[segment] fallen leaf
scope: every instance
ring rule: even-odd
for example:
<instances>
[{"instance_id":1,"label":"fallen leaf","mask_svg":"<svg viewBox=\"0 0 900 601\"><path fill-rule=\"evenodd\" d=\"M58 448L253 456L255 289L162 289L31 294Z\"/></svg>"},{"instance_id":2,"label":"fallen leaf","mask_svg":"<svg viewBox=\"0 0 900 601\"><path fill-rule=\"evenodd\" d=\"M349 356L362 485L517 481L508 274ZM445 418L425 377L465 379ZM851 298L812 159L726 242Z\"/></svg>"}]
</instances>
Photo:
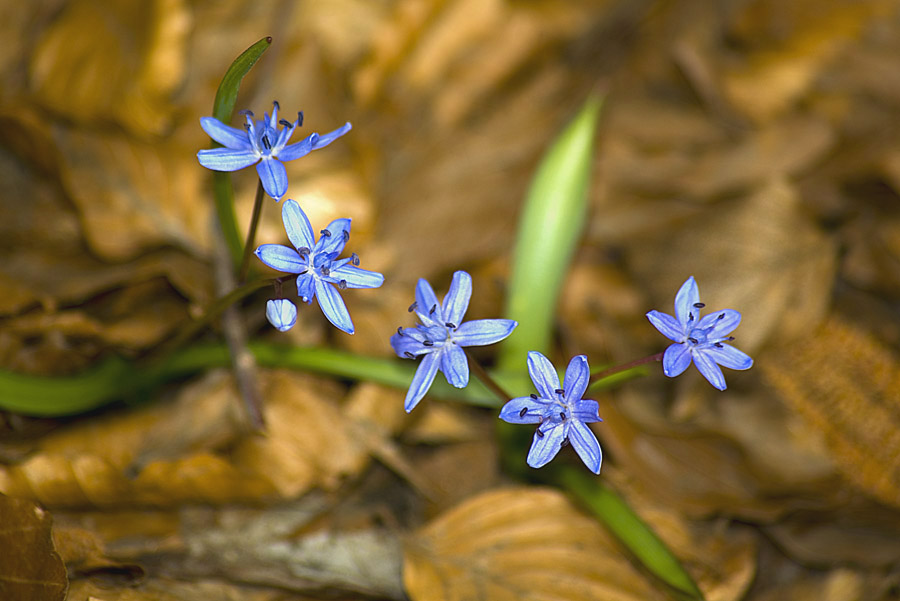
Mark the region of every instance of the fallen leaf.
<instances>
[{"instance_id":1,"label":"fallen leaf","mask_svg":"<svg viewBox=\"0 0 900 601\"><path fill-rule=\"evenodd\" d=\"M29 501L0 495L0 546L5 550L0 556L0 596L6 601L62 601L66 598L67 580L65 565L54 547L51 535L51 519L49 514Z\"/></svg>"}]
</instances>

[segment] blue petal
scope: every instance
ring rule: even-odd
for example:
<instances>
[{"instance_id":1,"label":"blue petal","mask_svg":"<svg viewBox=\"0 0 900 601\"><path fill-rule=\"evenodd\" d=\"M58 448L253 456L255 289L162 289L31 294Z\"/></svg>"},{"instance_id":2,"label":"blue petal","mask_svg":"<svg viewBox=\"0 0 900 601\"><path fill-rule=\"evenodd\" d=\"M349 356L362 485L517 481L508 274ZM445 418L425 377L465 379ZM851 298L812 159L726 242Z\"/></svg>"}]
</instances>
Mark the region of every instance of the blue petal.
<instances>
[{"instance_id":1,"label":"blue petal","mask_svg":"<svg viewBox=\"0 0 900 601\"><path fill-rule=\"evenodd\" d=\"M283 197L287 190L288 182L285 166L274 158L266 157L257 165L257 171L266 193L275 200L279 200Z\"/></svg>"},{"instance_id":2,"label":"blue petal","mask_svg":"<svg viewBox=\"0 0 900 601\"><path fill-rule=\"evenodd\" d=\"M699 349L694 352L693 357L694 363L702 375L716 388L723 391L727 388L724 376L720 368L704 349Z\"/></svg>"},{"instance_id":3,"label":"blue petal","mask_svg":"<svg viewBox=\"0 0 900 601\"><path fill-rule=\"evenodd\" d=\"M344 233L346 231L348 235L351 229L351 219L347 218L340 218L332 221L325 229L330 235L321 235L314 253L332 254L336 257L341 253L346 243Z\"/></svg>"},{"instance_id":4,"label":"blue petal","mask_svg":"<svg viewBox=\"0 0 900 601\"><path fill-rule=\"evenodd\" d=\"M404 405L406 412L411 412L428 391L434 379L440 365L440 358L437 353L433 353L424 356L420 364L417 369L405 399Z\"/></svg>"},{"instance_id":5,"label":"blue petal","mask_svg":"<svg viewBox=\"0 0 900 601\"><path fill-rule=\"evenodd\" d=\"M599 406L597 402L593 400L581 400L575 402L572 415L577 420L588 423L604 421L599 416Z\"/></svg>"},{"instance_id":6,"label":"blue petal","mask_svg":"<svg viewBox=\"0 0 900 601\"><path fill-rule=\"evenodd\" d=\"M266 265L281 272L300 274L304 272L308 269L307 261L300 256L297 251L286 246L273 244L265 244L258 247L255 252L256 256Z\"/></svg>"},{"instance_id":7,"label":"blue petal","mask_svg":"<svg viewBox=\"0 0 900 601\"><path fill-rule=\"evenodd\" d=\"M416 311L421 321L426 325L430 325L434 323L444 324L441 306L429 282L423 278L420 278L417 283L415 298L417 306ZM432 307L435 308L434 312L430 312Z\"/></svg>"},{"instance_id":8,"label":"blue petal","mask_svg":"<svg viewBox=\"0 0 900 601\"><path fill-rule=\"evenodd\" d=\"M304 156L313 150L313 144L315 140L314 134L301 141L286 146L277 153L277 158L282 161L291 161L300 158Z\"/></svg>"},{"instance_id":9,"label":"blue petal","mask_svg":"<svg viewBox=\"0 0 900 601\"><path fill-rule=\"evenodd\" d=\"M441 370L450 384L457 388L463 388L468 384L469 376L469 368L465 352L457 345L450 343L443 347L441 353Z\"/></svg>"},{"instance_id":10,"label":"blue petal","mask_svg":"<svg viewBox=\"0 0 900 601\"><path fill-rule=\"evenodd\" d=\"M330 277L339 282L342 280L346 282L346 287L359 289L374 288L380 287L384 281L384 277L381 273L365 270L349 264L346 264L338 268L331 270Z\"/></svg>"},{"instance_id":11,"label":"blue petal","mask_svg":"<svg viewBox=\"0 0 900 601\"><path fill-rule=\"evenodd\" d=\"M740 312L730 309L726 309L711 313L701 319L697 327L701 329L711 328L707 335L708 339L720 339L725 337L731 333L740 324L742 316ZM724 317L719 316L724 315Z\"/></svg>"},{"instance_id":12,"label":"blue petal","mask_svg":"<svg viewBox=\"0 0 900 601\"><path fill-rule=\"evenodd\" d=\"M234 150L226 148L215 148L217 149L201 150L197 153L198 160L201 165L212 170L229 172L239 170L254 164L260 158L249 150Z\"/></svg>"},{"instance_id":13,"label":"blue petal","mask_svg":"<svg viewBox=\"0 0 900 601\"><path fill-rule=\"evenodd\" d=\"M306 248L310 253L315 246L315 238L312 227L305 213L297 202L291 199L285 201L282 210L282 217L285 230L290 241L296 249Z\"/></svg>"},{"instance_id":14,"label":"blue petal","mask_svg":"<svg viewBox=\"0 0 900 601\"><path fill-rule=\"evenodd\" d=\"M545 465L554 458L559 451L562 443L569 428L559 424L557 424L543 430L544 436L540 438L536 432L527 458L527 464L534 468L539 468Z\"/></svg>"},{"instance_id":15,"label":"blue petal","mask_svg":"<svg viewBox=\"0 0 900 601\"><path fill-rule=\"evenodd\" d=\"M664 374L669 377L676 377L685 371L690 364L692 359L690 348L687 344L678 344L676 343L669 346L666 350L663 357L663 364Z\"/></svg>"},{"instance_id":16,"label":"blue petal","mask_svg":"<svg viewBox=\"0 0 900 601\"><path fill-rule=\"evenodd\" d=\"M647 313L646 316L653 326L660 332L672 341L681 342L684 340L684 334L682 326L676 319L669 315L654 310Z\"/></svg>"},{"instance_id":17,"label":"blue petal","mask_svg":"<svg viewBox=\"0 0 900 601\"><path fill-rule=\"evenodd\" d=\"M316 278L311 274L307 274L298 276L296 283L297 284L298 296L302 302L310 304L316 296L315 284Z\"/></svg>"},{"instance_id":18,"label":"blue petal","mask_svg":"<svg viewBox=\"0 0 900 601\"><path fill-rule=\"evenodd\" d=\"M517 325L517 321L504 319L484 319L465 322L452 332L452 337L460 346L480 346L493 344L508 337Z\"/></svg>"},{"instance_id":19,"label":"blue petal","mask_svg":"<svg viewBox=\"0 0 900 601\"><path fill-rule=\"evenodd\" d=\"M573 421L570 425L568 433L569 441L586 466L595 474L599 474L601 468L602 458L602 452L599 443L591 430L584 424L578 421Z\"/></svg>"},{"instance_id":20,"label":"blue petal","mask_svg":"<svg viewBox=\"0 0 900 601\"><path fill-rule=\"evenodd\" d=\"M528 424L541 423L546 410L547 403L541 399L535 399L529 396L514 398L506 403L501 410L499 417L506 422L516 424ZM521 412L525 410L524 416Z\"/></svg>"},{"instance_id":21,"label":"blue petal","mask_svg":"<svg viewBox=\"0 0 900 601\"><path fill-rule=\"evenodd\" d=\"M689 319L689 313L693 313L696 318L697 310L693 305L699 302L699 292L698 287L692 275L683 284L676 295L675 302L675 311L677 320L683 325L687 324Z\"/></svg>"},{"instance_id":22,"label":"blue petal","mask_svg":"<svg viewBox=\"0 0 900 601\"><path fill-rule=\"evenodd\" d=\"M528 369L531 379L542 397L548 399L557 399L556 391L560 386L558 375L555 369L551 363L544 355L537 351L529 351L527 361Z\"/></svg>"},{"instance_id":23,"label":"blue petal","mask_svg":"<svg viewBox=\"0 0 900 601\"><path fill-rule=\"evenodd\" d=\"M753 366L753 359L743 352L727 344L722 344L721 348L713 346L705 348L701 352L710 357L721 366L737 370L746 370Z\"/></svg>"},{"instance_id":24,"label":"blue petal","mask_svg":"<svg viewBox=\"0 0 900 601\"><path fill-rule=\"evenodd\" d=\"M228 126L216 119L211 117L202 117L200 121L202 129L215 141L230 149L239 150L252 150L252 145L249 140L248 132L244 129L240 129Z\"/></svg>"},{"instance_id":25,"label":"blue petal","mask_svg":"<svg viewBox=\"0 0 900 601\"><path fill-rule=\"evenodd\" d=\"M290 330L295 324L297 319L297 308L292 302L286 299L267 300L266 311L266 317L271 324L280 331L283 332Z\"/></svg>"},{"instance_id":26,"label":"blue petal","mask_svg":"<svg viewBox=\"0 0 900 601\"><path fill-rule=\"evenodd\" d=\"M442 308L443 318L448 322L456 325L460 325L469 304L472 291L472 278L466 271L456 271L453 276L451 284L449 289L443 300Z\"/></svg>"},{"instance_id":27,"label":"blue petal","mask_svg":"<svg viewBox=\"0 0 900 601\"><path fill-rule=\"evenodd\" d=\"M390 343L397 356L401 358L410 358L405 354L408 352L416 356L434 352L435 347L427 347L418 339L412 336L415 332L415 328L407 328L403 330L403 335L396 333L391 336Z\"/></svg>"},{"instance_id":28,"label":"blue petal","mask_svg":"<svg viewBox=\"0 0 900 601\"><path fill-rule=\"evenodd\" d=\"M315 294L321 308L327 319L337 328L349 334L354 334L354 327L346 307L338 291L330 284L315 278Z\"/></svg>"},{"instance_id":29,"label":"blue petal","mask_svg":"<svg viewBox=\"0 0 900 601\"><path fill-rule=\"evenodd\" d=\"M590 372L586 355L579 355L572 358L568 366L564 377L563 388L565 391L565 398L570 402L581 400L587 388L590 377Z\"/></svg>"},{"instance_id":30,"label":"blue petal","mask_svg":"<svg viewBox=\"0 0 900 601\"><path fill-rule=\"evenodd\" d=\"M319 149L325 147L338 138L344 135L352 129L352 125L348 122L341 127L328 133L324 134L318 136L313 145L313 149Z\"/></svg>"}]
</instances>

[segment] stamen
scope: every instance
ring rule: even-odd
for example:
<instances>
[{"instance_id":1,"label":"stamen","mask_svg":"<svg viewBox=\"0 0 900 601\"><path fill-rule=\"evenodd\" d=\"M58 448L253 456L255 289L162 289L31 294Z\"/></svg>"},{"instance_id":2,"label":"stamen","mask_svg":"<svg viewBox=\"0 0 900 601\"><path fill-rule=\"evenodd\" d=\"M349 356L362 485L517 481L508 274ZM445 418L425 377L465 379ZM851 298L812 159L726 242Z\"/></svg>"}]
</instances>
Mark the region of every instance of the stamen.
<instances>
[{"instance_id":1,"label":"stamen","mask_svg":"<svg viewBox=\"0 0 900 601\"><path fill-rule=\"evenodd\" d=\"M265 148L265 149L270 150L271 148L271 144L268 138L267 134L262 137L262 141Z\"/></svg>"},{"instance_id":2,"label":"stamen","mask_svg":"<svg viewBox=\"0 0 900 601\"><path fill-rule=\"evenodd\" d=\"M279 120L279 124L287 128L292 128L293 124L287 120L283 118Z\"/></svg>"},{"instance_id":3,"label":"stamen","mask_svg":"<svg viewBox=\"0 0 900 601\"><path fill-rule=\"evenodd\" d=\"M358 255L355 252L351 254L351 263L355 266L359 266L360 264L360 259Z\"/></svg>"},{"instance_id":4,"label":"stamen","mask_svg":"<svg viewBox=\"0 0 900 601\"><path fill-rule=\"evenodd\" d=\"M274 101L273 102L274 110L280 110L280 105L278 101L276 100Z\"/></svg>"},{"instance_id":5,"label":"stamen","mask_svg":"<svg viewBox=\"0 0 900 601\"><path fill-rule=\"evenodd\" d=\"M338 285L339 289L343 290L347 288L347 281L343 279L339 281Z\"/></svg>"},{"instance_id":6,"label":"stamen","mask_svg":"<svg viewBox=\"0 0 900 601\"><path fill-rule=\"evenodd\" d=\"M244 123L243 125L244 129L250 132L251 128L251 124L249 123Z\"/></svg>"},{"instance_id":7,"label":"stamen","mask_svg":"<svg viewBox=\"0 0 900 601\"><path fill-rule=\"evenodd\" d=\"M540 438L544 438L545 434L538 428L535 432L539 439Z\"/></svg>"},{"instance_id":8,"label":"stamen","mask_svg":"<svg viewBox=\"0 0 900 601\"><path fill-rule=\"evenodd\" d=\"M717 320L720 320L725 318L725 314L723 313L721 313L717 318Z\"/></svg>"},{"instance_id":9,"label":"stamen","mask_svg":"<svg viewBox=\"0 0 900 601\"><path fill-rule=\"evenodd\" d=\"M435 304L430 308L429 313L429 315L433 314L436 310L437 305Z\"/></svg>"},{"instance_id":10,"label":"stamen","mask_svg":"<svg viewBox=\"0 0 900 601\"><path fill-rule=\"evenodd\" d=\"M434 346L434 342L430 340L427 339L422 341L423 345L427 347L432 347Z\"/></svg>"},{"instance_id":11,"label":"stamen","mask_svg":"<svg viewBox=\"0 0 900 601\"><path fill-rule=\"evenodd\" d=\"M566 421L567 420L565 412L562 412L562 410L559 414L560 418L562 421Z\"/></svg>"},{"instance_id":12,"label":"stamen","mask_svg":"<svg viewBox=\"0 0 900 601\"><path fill-rule=\"evenodd\" d=\"M730 336L726 339L729 341L734 341L735 339L735 337L734 336Z\"/></svg>"},{"instance_id":13,"label":"stamen","mask_svg":"<svg viewBox=\"0 0 900 601\"><path fill-rule=\"evenodd\" d=\"M693 307L700 309L704 308L706 306L705 303L699 302L693 304Z\"/></svg>"},{"instance_id":14,"label":"stamen","mask_svg":"<svg viewBox=\"0 0 900 601\"><path fill-rule=\"evenodd\" d=\"M694 344L698 344L698 340L696 338L690 337L687 339Z\"/></svg>"},{"instance_id":15,"label":"stamen","mask_svg":"<svg viewBox=\"0 0 900 601\"><path fill-rule=\"evenodd\" d=\"M528 410L528 408L527 407L523 407L520 411L519 413L519 417L522 418L527 414Z\"/></svg>"},{"instance_id":16,"label":"stamen","mask_svg":"<svg viewBox=\"0 0 900 601\"><path fill-rule=\"evenodd\" d=\"M693 313L691 312L689 312L689 321L693 321L694 319Z\"/></svg>"},{"instance_id":17,"label":"stamen","mask_svg":"<svg viewBox=\"0 0 900 601\"><path fill-rule=\"evenodd\" d=\"M403 355L410 359L414 359L415 357L416 356L412 353L408 351L405 351Z\"/></svg>"},{"instance_id":18,"label":"stamen","mask_svg":"<svg viewBox=\"0 0 900 601\"><path fill-rule=\"evenodd\" d=\"M722 344L723 343L717 342L713 344L715 347L720 349L724 347L723 346Z\"/></svg>"},{"instance_id":19,"label":"stamen","mask_svg":"<svg viewBox=\"0 0 900 601\"><path fill-rule=\"evenodd\" d=\"M402 326L398 326L397 331L398 336L402 336L401 337L404 335L402 329L403 329Z\"/></svg>"},{"instance_id":20,"label":"stamen","mask_svg":"<svg viewBox=\"0 0 900 601\"><path fill-rule=\"evenodd\" d=\"M300 247L302 248L298 249L298 254L303 258L308 260L309 255L310 253L310 249L306 247Z\"/></svg>"},{"instance_id":21,"label":"stamen","mask_svg":"<svg viewBox=\"0 0 900 601\"><path fill-rule=\"evenodd\" d=\"M252 111L248 109L243 109L239 111L239 115L253 117L254 115Z\"/></svg>"},{"instance_id":22,"label":"stamen","mask_svg":"<svg viewBox=\"0 0 900 601\"><path fill-rule=\"evenodd\" d=\"M569 445L569 438L567 437L562 440L560 447L563 448Z\"/></svg>"},{"instance_id":23,"label":"stamen","mask_svg":"<svg viewBox=\"0 0 900 601\"><path fill-rule=\"evenodd\" d=\"M343 230L342 233L343 240L345 244L349 241L350 235L348 231L347 230Z\"/></svg>"},{"instance_id":24,"label":"stamen","mask_svg":"<svg viewBox=\"0 0 900 601\"><path fill-rule=\"evenodd\" d=\"M447 328L452 329L456 329L457 327L456 325L451 322L446 322L445 325Z\"/></svg>"},{"instance_id":25,"label":"stamen","mask_svg":"<svg viewBox=\"0 0 900 601\"><path fill-rule=\"evenodd\" d=\"M408 308L408 312L410 312L410 313L416 310L417 306L417 302L414 301Z\"/></svg>"},{"instance_id":26,"label":"stamen","mask_svg":"<svg viewBox=\"0 0 900 601\"><path fill-rule=\"evenodd\" d=\"M332 235L330 231L326 229L324 229L320 231L321 236L326 237L326 238L331 236Z\"/></svg>"},{"instance_id":27,"label":"stamen","mask_svg":"<svg viewBox=\"0 0 900 601\"><path fill-rule=\"evenodd\" d=\"M298 114L297 124L298 126L299 127L303 125L304 116L303 111L299 111Z\"/></svg>"},{"instance_id":28,"label":"stamen","mask_svg":"<svg viewBox=\"0 0 900 601\"><path fill-rule=\"evenodd\" d=\"M560 388L559 389L555 389L555 393L561 395L565 395L565 393L564 389Z\"/></svg>"},{"instance_id":29,"label":"stamen","mask_svg":"<svg viewBox=\"0 0 900 601\"><path fill-rule=\"evenodd\" d=\"M323 276L328 276L330 273L330 268L324 265L320 268L320 270Z\"/></svg>"},{"instance_id":30,"label":"stamen","mask_svg":"<svg viewBox=\"0 0 900 601\"><path fill-rule=\"evenodd\" d=\"M531 392L530 396L532 399L537 400L539 398L536 394L532 393Z\"/></svg>"}]
</instances>

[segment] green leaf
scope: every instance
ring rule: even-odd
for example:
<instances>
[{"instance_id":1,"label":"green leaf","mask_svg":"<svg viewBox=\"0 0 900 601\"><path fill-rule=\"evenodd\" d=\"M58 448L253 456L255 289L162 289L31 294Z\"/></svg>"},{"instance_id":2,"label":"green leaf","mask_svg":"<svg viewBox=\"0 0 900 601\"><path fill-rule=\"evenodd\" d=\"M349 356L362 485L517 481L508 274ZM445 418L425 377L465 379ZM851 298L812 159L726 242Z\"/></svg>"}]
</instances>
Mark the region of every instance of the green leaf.
<instances>
[{"instance_id":1,"label":"green leaf","mask_svg":"<svg viewBox=\"0 0 900 601\"><path fill-rule=\"evenodd\" d=\"M547 353L557 302L568 266L584 225L588 202L587 193L593 156L593 141L602 102L600 97L593 96L555 141L544 157L533 180L524 205L514 251L506 317L518 321L519 325L511 336L503 342L500 364L502 370L525 370L527 351L536 350Z\"/></svg>"},{"instance_id":2,"label":"green leaf","mask_svg":"<svg viewBox=\"0 0 900 601\"><path fill-rule=\"evenodd\" d=\"M230 66L219 85L213 106L213 117L225 124L230 124L241 83L244 77L272 43L272 37L267 37L258 41L242 53ZM240 265L243 254L243 242L238 228L234 206L234 197L230 174L223 172L213 172L214 196L218 218L229 253L236 268ZM213 142L212 148L221 147L218 143Z\"/></svg>"}]
</instances>

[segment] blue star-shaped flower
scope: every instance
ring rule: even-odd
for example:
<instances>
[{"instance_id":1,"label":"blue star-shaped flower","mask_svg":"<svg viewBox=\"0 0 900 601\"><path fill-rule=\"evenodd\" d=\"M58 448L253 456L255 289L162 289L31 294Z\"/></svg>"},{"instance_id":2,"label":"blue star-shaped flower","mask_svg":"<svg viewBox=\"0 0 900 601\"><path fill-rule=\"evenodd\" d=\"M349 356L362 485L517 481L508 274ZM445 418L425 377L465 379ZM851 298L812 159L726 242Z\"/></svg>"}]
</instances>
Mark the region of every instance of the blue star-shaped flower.
<instances>
[{"instance_id":1,"label":"blue star-shaped flower","mask_svg":"<svg viewBox=\"0 0 900 601\"><path fill-rule=\"evenodd\" d=\"M602 452L598 441L586 423L601 422L597 401L582 399L591 378L586 355L579 355L572 358L567 368L562 387L557 373L550 361L541 352L529 351L528 356L528 370L534 384L540 394L514 398L507 402L501 410L499 417L507 422L517 424L538 424L527 459L528 466L539 469L553 459L561 448L570 443L587 467L597 475L601 469Z\"/></svg>"},{"instance_id":2,"label":"blue star-shaped flower","mask_svg":"<svg viewBox=\"0 0 900 601\"><path fill-rule=\"evenodd\" d=\"M198 151L197 157L202 166L217 171L236 171L257 163L257 170L265 192L276 200L280 200L287 191L288 185L286 170L282 162L293 160L326 146L349 131L352 125L348 122L340 128L323 135L312 133L300 142L287 145L295 129L302 125L303 115L298 112L298 119L292 123L284 119L278 120L279 103L275 101L271 118L266 112L263 119L254 122L252 112L244 111L247 122L244 129L238 129L224 124L212 117L201 117L201 127L214 140L225 147Z\"/></svg>"},{"instance_id":3,"label":"blue star-shaped flower","mask_svg":"<svg viewBox=\"0 0 900 601\"><path fill-rule=\"evenodd\" d=\"M456 271L453 276L450 288L441 305L430 284L424 279L419 279L414 302L409 311L415 311L421 323L413 328L400 328L389 340L398 357L412 359L423 355L405 399L405 411L410 412L426 394L439 370L443 372L448 382L455 387L462 388L468 384L469 370L466 355L461 347L489 345L500 341L509 336L517 325L516 321L505 319L485 319L462 322L470 300L472 288L471 276L463 271Z\"/></svg>"},{"instance_id":4,"label":"blue star-shaped flower","mask_svg":"<svg viewBox=\"0 0 900 601\"><path fill-rule=\"evenodd\" d=\"M725 390L727 386L719 365L732 369L745 370L753 366L753 360L748 355L726 343L735 339L730 334L741 322L741 313L731 309L721 310L700 318L700 312L706 306L699 301L699 289L692 275L681 287L675 298L675 317L654 310L645 314L651 323L663 334L675 343L667 348L662 359L665 376L674 377L684 372L693 361L700 372L716 389Z\"/></svg>"},{"instance_id":5,"label":"blue star-shaped flower","mask_svg":"<svg viewBox=\"0 0 900 601\"><path fill-rule=\"evenodd\" d=\"M350 258L338 259L349 237L351 220L345 218L332 221L316 242L312 227L306 215L295 200L287 199L283 205L282 214L284 226L288 237L294 248L275 244L265 244L258 247L254 253L263 263L279 271L298 275L297 287L300 300L308 304L317 299L327 319L342 331L353 334L354 327L338 289L355 288L378 288L384 283L383 274L358 268L359 259L355 253Z\"/></svg>"}]
</instances>

